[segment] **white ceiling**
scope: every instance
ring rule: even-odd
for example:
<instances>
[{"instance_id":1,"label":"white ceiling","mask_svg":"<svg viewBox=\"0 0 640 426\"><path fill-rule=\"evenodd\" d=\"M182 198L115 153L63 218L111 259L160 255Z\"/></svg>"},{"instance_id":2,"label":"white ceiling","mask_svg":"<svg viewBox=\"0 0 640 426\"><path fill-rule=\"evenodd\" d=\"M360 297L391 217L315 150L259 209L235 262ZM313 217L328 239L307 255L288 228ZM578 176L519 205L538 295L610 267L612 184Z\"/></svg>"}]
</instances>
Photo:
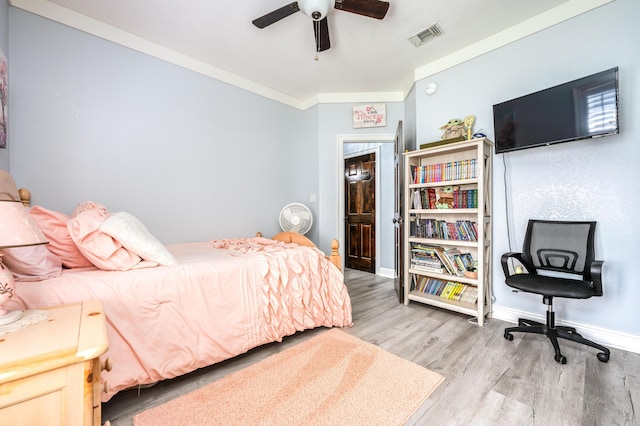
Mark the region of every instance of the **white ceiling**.
<instances>
[{"instance_id":1,"label":"white ceiling","mask_svg":"<svg viewBox=\"0 0 640 426\"><path fill-rule=\"evenodd\" d=\"M334 9L328 15L332 48L318 54L319 60L314 60L315 46L312 21L300 11L264 29L257 29L250 21L290 2L290 0L229 0L225 1L199 0L180 1L172 0L11 0L12 5L143 51L162 50L157 56L177 58L176 62L191 63L193 68L203 67L227 80L238 79L239 85L287 99L292 103L306 102L320 94L387 92L406 93L420 74L419 70L485 40L495 39L499 34L511 34L513 40L541 28L526 29L532 21L546 15L548 26L610 0L389 0L389 11L382 21ZM417 48L406 39L436 21L444 31L443 35Z\"/></svg>"}]
</instances>

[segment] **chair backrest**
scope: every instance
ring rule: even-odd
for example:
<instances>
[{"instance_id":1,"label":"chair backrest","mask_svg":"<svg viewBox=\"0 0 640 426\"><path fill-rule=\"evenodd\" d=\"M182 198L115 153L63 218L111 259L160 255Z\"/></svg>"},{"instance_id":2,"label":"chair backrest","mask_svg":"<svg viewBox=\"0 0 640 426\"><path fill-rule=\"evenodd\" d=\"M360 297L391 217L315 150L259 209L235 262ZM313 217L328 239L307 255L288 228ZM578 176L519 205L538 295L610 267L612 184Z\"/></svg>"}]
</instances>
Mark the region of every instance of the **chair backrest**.
<instances>
[{"instance_id":1,"label":"chair backrest","mask_svg":"<svg viewBox=\"0 0 640 426\"><path fill-rule=\"evenodd\" d=\"M596 221L559 221L529 220L523 248L523 256L528 264L538 269L581 275L584 280L591 281L590 266L595 257L594 250L594 238Z\"/></svg>"}]
</instances>

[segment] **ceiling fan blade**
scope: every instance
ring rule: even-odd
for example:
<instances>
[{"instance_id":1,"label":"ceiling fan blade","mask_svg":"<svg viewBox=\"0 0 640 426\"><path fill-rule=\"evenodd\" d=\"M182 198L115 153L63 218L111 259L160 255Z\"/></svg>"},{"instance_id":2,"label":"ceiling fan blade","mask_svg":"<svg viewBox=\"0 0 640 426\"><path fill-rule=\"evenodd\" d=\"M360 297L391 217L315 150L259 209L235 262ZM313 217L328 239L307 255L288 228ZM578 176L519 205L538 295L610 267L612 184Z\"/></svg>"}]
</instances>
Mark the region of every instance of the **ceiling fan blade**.
<instances>
[{"instance_id":1,"label":"ceiling fan blade","mask_svg":"<svg viewBox=\"0 0 640 426\"><path fill-rule=\"evenodd\" d=\"M389 2L378 0L335 0L335 9L337 9L365 16L377 19L384 19L389 8Z\"/></svg>"},{"instance_id":2,"label":"ceiling fan blade","mask_svg":"<svg viewBox=\"0 0 640 426\"><path fill-rule=\"evenodd\" d=\"M264 15L252 21L255 26L262 29L299 11L300 10L297 1L289 4Z\"/></svg>"},{"instance_id":3,"label":"ceiling fan blade","mask_svg":"<svg viewBox=\"0 0 640 426\"><path fill-rule=\"evenodd\" d=\"M316 51L319 52L327 50L331 47L330 42L328 23L327 16L325 18L319 21L313 21L314 28L314 32L316 43Z\"/></svg>"}]
</instances>

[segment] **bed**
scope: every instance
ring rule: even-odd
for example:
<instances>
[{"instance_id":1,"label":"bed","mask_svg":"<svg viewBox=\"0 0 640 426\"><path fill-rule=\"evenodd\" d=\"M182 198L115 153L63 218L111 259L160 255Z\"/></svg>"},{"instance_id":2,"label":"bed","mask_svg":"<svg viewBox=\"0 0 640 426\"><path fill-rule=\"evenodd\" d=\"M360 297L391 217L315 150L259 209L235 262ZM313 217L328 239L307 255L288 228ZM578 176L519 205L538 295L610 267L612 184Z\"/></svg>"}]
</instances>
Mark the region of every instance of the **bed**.
<instances>
[{"instance_id":1,"label":"bed","mask_svg":"<svg viewBox=\"0 0 640 426\"><path fill-rule=\"evenodd\" d=\"M280 234L274 239L260 237L216 240L163 246L167 262L140 257L140 261L126 270L107 270L96 265L69 267L62 266L60 274L17 281L15 295L6 307L10 309L36 309L94 299L102 300L106 314L109 349L102 358L111 360L112 371L103 371L102 380L107 384L101 398L104 403L121 390L172 378L233 357L263 344L280 341L286 336L314 327L344 327L352 324L351 303L336 256L338 243L333 244L334 254L328 258L304 237L298 239L287 234ZM59 236L36 220L49 240L49 246L39 246L50 252L57 250ZM68 217L58 212L47 212L68 221L75 219L74 213ZM43 211L41 207L33 206L29 213ZM73 230L72 222L67 222L67 229ZM58 225L57 232L63 232L63 227ZM119 215L109 212L107 218Z\"/></svg>"}]
</instances>

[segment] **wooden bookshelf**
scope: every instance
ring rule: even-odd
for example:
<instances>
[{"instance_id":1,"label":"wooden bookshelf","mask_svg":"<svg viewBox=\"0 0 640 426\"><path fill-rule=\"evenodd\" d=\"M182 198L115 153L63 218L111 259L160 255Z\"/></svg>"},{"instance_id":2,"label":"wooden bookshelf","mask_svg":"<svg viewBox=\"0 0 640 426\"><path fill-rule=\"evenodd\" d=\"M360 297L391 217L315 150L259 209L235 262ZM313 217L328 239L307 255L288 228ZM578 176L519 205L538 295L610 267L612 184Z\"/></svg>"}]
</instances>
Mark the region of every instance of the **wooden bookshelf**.
<instances>
[{"instance_id":1,"label":"wooden bookshelf","mask_svg":"<svg viewBox=\"0 0 640 426\"><path fill-rule=\"evenodd\" d=\"M404 287L406 304L412 301L450 310L478 318L478 326L484 325L484 318L490 315L492 302L491 285L491 229L492 160L493 142L485 138L481 138L422 149L405 153L405 198L407 202L405 213L405 278ZM477 301L473 303L442 296L434 280L457 283L477 289ZM439 259L442 271L422 269L417 265L426 263L435 269ZM425 277L432 285L420 291L415 283L425 283ZM463 256L466 261L464 265L456 256ZM473 268L468 266L470 257L474 260ZM447 260L441 257L446 251Z\"/></svg>"}]
</instances>

